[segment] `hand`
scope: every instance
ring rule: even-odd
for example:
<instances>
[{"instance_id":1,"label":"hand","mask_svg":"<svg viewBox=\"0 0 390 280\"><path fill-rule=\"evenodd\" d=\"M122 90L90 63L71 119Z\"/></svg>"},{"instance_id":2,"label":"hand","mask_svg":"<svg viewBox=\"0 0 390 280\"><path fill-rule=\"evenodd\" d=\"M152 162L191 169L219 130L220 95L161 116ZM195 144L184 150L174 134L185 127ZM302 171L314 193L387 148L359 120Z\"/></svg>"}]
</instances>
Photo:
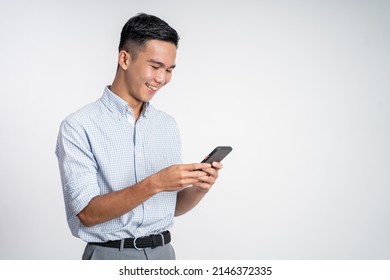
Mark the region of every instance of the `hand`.
<instances>
[{"instance_id":1,"label":"hand","mask_svg":"<svg viewBox=\"0 0 390 280\"><path fill-rule=\"evenodd\" d=\"M201 169L208 174L199 178L198 182L192 184L199 190L203 192L208 192L209 190L213 185L216 181L218 177L218 174L219 170L223 168L223 167L222 163L216 162L213 162L211 167Z\"/></svg>"},{"instance_id":2,"label":"hand","mask_svg":"<svg viewBox=\"0 0 390 280\"><path fill-rule=\"evenodd\" d=\"M166 191L177 191L189 186L199 183L201 181L205 180L209 181L211 179L207 179L211 173L215 175L216 171L212 168L210 164L206 163L195 163L191 164L183 164L173 165L166 168L151 176L151 181L153 186L157 187L157 192Z\"/></svg>"}]
</instances>

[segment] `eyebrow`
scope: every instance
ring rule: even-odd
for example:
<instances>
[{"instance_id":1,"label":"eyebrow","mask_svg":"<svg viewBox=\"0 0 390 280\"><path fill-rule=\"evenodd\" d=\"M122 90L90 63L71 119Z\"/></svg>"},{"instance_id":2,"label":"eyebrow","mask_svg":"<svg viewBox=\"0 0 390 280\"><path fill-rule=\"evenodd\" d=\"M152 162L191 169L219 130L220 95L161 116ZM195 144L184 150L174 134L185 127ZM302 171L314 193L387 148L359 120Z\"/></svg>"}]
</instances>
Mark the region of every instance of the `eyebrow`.
<instances>
[{"instance_id":1,"label":"eyebrow","mask_svg":"<svg viewBox=\"0 0 390 280\"><path fill-rule=\"evenodd\" d=\"M159 61L153 59L149 59L149 60L146 61L150 63L156 64L164 68L167 66L163 63ZM177 66L175 65L173 65L167 68L168 69L173 69Z\"/></svg>"}]
</instances>

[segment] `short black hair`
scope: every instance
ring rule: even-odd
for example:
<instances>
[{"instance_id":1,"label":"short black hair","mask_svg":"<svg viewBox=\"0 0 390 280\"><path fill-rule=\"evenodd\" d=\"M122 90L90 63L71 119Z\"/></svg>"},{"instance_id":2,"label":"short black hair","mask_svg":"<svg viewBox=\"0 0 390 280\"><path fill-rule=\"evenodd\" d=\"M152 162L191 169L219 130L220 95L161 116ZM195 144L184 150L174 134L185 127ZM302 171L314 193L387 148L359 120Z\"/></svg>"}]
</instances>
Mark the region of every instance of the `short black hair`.
<instances>
[{"instance_id":1,"label":"short black hair","mask_svg":"<svg viewBox=\"0 0 390 280\"><path fill-rule=\"evenodd\" d=\"M146 14L145 13L141 13L129 19L123 27L121 34L119 46L119 51L124 50L129 52L131 56L135 59L137 55L139 50L143 48L148 40L160 40L172 43L177 47L178 47L179 36L175 29L174 29L161 19L155 16Z\"/></svg>"}]
</instances>

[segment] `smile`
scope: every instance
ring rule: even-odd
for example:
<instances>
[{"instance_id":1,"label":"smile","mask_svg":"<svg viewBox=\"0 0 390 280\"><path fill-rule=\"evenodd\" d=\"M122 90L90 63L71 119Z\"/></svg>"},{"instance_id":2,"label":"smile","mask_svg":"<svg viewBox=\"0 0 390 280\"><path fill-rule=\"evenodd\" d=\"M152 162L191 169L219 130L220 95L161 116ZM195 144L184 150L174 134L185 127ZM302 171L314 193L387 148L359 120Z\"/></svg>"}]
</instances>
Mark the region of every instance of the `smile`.
<instances>
[{"instance_id":1,"label":"smile","mask_svg":"<svg viewBox=\"0 0 390 280\"><path fill-rule=\"evenodd\" d=\"M158 87L150 85L151 84L146 83L146 86L150 89L154 91L155 91L159 88Z\"/></svg>"}]
</instances>

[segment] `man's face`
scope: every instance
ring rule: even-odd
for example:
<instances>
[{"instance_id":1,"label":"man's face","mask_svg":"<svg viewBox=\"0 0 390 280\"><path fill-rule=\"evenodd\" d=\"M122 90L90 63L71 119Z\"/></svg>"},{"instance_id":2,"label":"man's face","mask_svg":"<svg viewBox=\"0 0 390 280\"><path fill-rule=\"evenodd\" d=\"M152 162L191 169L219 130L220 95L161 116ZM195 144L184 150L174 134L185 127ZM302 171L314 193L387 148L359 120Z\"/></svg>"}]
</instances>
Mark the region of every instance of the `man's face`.
<instances>
[{"instance_id":1,"label":"man's face","mask_svg":"<svg viewBox=\"0 0 390 280\"><path fill-rule=\"evenodd\" d=\"M146 43L145 49L139 51L139 52L135 60L131 58L126 71L125 72L125 82L129 97L136 102L147 102L151 100L158 90L168 83L170 81L175 64L176 52L176 47L173 43L157 40L151 40Z\"/></svg>"}]
</instances>

